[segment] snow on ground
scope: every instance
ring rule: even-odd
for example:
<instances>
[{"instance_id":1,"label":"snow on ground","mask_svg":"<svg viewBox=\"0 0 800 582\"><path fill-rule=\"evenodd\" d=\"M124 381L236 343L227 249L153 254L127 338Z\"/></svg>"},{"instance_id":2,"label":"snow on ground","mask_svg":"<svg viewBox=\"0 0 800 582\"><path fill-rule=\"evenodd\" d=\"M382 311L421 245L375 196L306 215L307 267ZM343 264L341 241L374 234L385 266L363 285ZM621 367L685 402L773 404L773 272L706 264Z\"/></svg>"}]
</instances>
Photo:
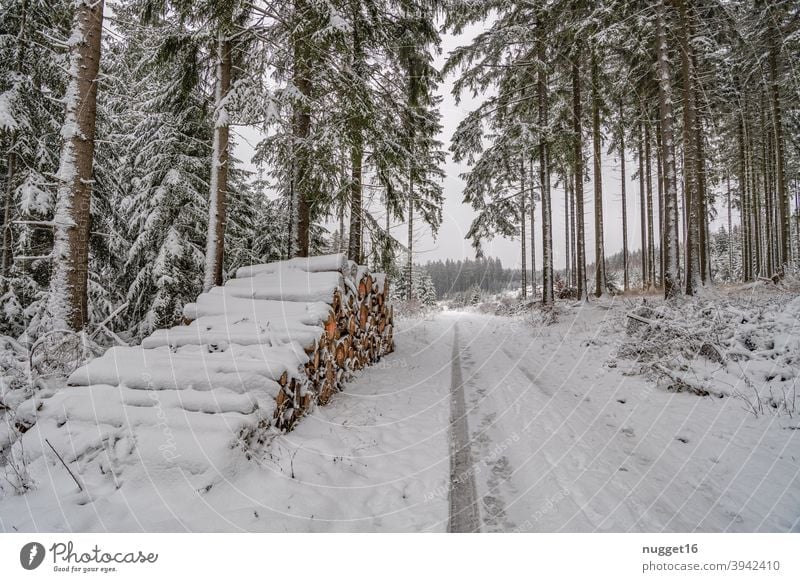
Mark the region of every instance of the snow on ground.
<instances>
[{"instance_id":1,"label":"snow on ground","mask_svg":"<svg viewBox=\"0 0 800 582\"><path fill-rule=\"evenodd\" d=\"M781 410L756 416L741 398L700 397L694 394L667 392L640 375L629 375L633 367L616 357L616 352L627 340L625 314L633 307L631 299L622 298L579 305L560 304L557 324L528 326L521 320L502 319L493 316L450 314L462 337L461 360L465 380L477 465L476 471L485 529L493 531L800 531L800 439L796 418ZM779 334L796 338L800 322L787 318ZM756 310L776 297L752 297ZM800 364L794 351L794 371ZM776 367L785 371L785 358Z\"/></svg>"},{"instance_id":2,"label":"snow on ground","mask_svg":"<svg viewBox=\"0 0 800 582\"><path fill-rule=\"evenodd\" d=\"M416 531L427 528L444 530L447 519L447 436L450 372L450 337L438 322L407 320L396 336L403 349L359 373L357 378L326 407L317 407L293 432L279 436L255 450L226 446L211 447L198 424L198 433L179 440L155 427L145 438L170 444L169 453L153 472L150 465L125 464L119 489L108 484L109 479L95 473L97 462L87 463L86 472L72 464L89 493L81 493L59 461L50 453L47 463L33 463L29 468L37 488L22 496L5 489L0 505L0 531ZM215 457L206 459L216 474L193 475L180 458L195 455L194 448ZM71 443L53 443L68 451ZM444 496L431 493L444 490Z\"/></svg>"},{"instance_id":3,"label":"snow on ground","mask_svg":"<svg viewBox=\"0 0 800 582\"><path fill-rule=\"evenodd\" d=\"M31 467L38 488L21 497L5 489L0 505L0 530L144 531L446 531L448 524L450 391L455 329L467 416L482 531L800 531L800 433L796 414L789 409L767 407L758 414L729 387L724 398L673 391L630 358L627 313L642 301L626 297L585 303L559 302L555 319L534 315L503 317L469 311L445 311L424 319L397 320L396 352L362 373L329 406L317 408L292 431L248 452L237 447L213 460L218 474L201 484L176 469L152 476L128 466L124 486L80 493L62 466L51 455L46 466ZM754 375L790 384L797 376L795 303L793 297L761 288L732 290L751 303L735 307L747 315L730 320L737 326L755 326ZM711 387L734 381L739 364L746 368L749 362L733 359L729 369L697 359L690 371ZM736 349L740 328L721 343L728 354ZM721 295L708 298L731 310L734 302ZM691 301L676 311L677 315L696 312ZM776 354L777 377L764 368ZM660 300L652 296L647 302L660 310Z\"/></svg>"}]
</instances>

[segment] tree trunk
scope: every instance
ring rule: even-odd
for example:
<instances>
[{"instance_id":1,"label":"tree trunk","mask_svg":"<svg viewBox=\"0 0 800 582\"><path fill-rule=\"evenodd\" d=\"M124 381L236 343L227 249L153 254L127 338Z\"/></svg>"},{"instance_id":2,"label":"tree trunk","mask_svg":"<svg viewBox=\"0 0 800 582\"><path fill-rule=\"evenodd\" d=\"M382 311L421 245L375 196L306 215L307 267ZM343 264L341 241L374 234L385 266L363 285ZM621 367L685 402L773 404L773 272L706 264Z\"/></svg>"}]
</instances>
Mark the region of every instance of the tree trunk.
<instances>
[{"instance_id":1,"label":"tree trunk","mask_svg":"<svg viewBox=\"0 0 800 582\"><path fill-rule=\"evenodd\" d=\"M349 233L348 258L358 264L362 263L362 189L363 145L360 140L355 140L351 147L351 176L349 188L350 190L350 218Z\"/></svg>"},{"instance_id":2,"label":"tree trunk","mask_svg":"<svg viewBox=\"0 0 800 582\"><path fill-rule=\"evenodd\" d=\"M662 244L665 249L665 298L670 299L680 295L680 282L678 276L679 251L678 246L677 180L674 153L672 77L666 32L664 0L660 0L656 7L657 47L656 51L658 66L659 105L663 145L663 157L665 168L665 208L666 212L665 229Z\"/></svg>"},{"instance_id":3,"label":"tree trunk","mask_svg":"<svg viewBox=\"0 0 800 582\"><path fill-rule=\"evenodd\" d=\"M545 306L554 304L553 275L552 221L549 157L547 137L543 131L548 122L547 74L544 68L545 56L545 41L543 32L540 28L537 45L538 60L541 65L539 69L537 90L538 98L539 125L541 129L539 145L540 165L540 176L542 207L543 260L543 291L542 302Z\"/></svg>"},{"instance_id":4,"label":"tree trunk","mask_svg":"<svg viewBox=\"0 0 800 582\"><path fill-rule=\"evenodd\" d=\"M565 169L563 178L564 182L564 200L565 222L565 284L567 287L571 287L571 279L572 275L571 262L571 249L570 226L570 179L568 170Z\"/></svg>"},{"instance_id":5,"label":"tree trunk","mask_svg":"<svg viewBox=\"0 0 800 582\"><path fill-rule=\"evenodd\" d=\"M740 203L740 219L741 227L740 231L741 245L742 275L742 281L747 282L752 280L752 270L751 237L749 236L750 228L750 215L748 195L747 164L745 150L744 123L740 118L738 125L737 137L739 154L739 163L738 176Z\"/></svg>"},{"instance_id":6,"label":"tree trunk","mask_svg":"<svg viewBox=\"0 0 800 582\"><path fill-rule=\"evenodd\" d=\"M622 219L623 237L623 287L626 293L629 289L628 249L628 239L627 235L628 231L627 214L626 181L625 152L624 108L621 101L619 106L620 114L620 156L621 188Z\"/></svg>"},{"instance_id":7,"label":"tree trunk","mask_svg":"<svg viewBox=\"0 0 800 582\"><path fill-rule=\"evenodd\" d=\"M527 245L526 230L526 221L527 217L526 210L525 171L524 164L524 157L521 155L520 164L520 185L521 189L520 196L520 232L521 254L521 262L522 266L521 273L521 296L523 299L527 298L527 270L526 249Z\"/></svg>"},{"instance_id":8,"label":"tree trunk","mask_svg":"<svg viewBox=\"0 0 800 582\"><path fill-rule=\"evenodd\" d=\"M665 219L664 196L664 163L662 155L663 151L662 135L661 130L660 123L656 123L656 168L657 202L659 210L658 233L654 240L662 240L665 229L664 221ZM656 287L663 287L665 258L663 245L659 245L658 260L658 277L654 272L653 276Z\"/></svg>"},{"instance_id":9,"label":"tree trunk","mask_svg":"<svg viewBox=\"0 0 800 582\"><path fill-rule=\"evenodd\" d=\"M639 136L638 149L639 181L641 233L641 258L642 286L643 290L648 290L648 257L647 218L647 207L645 187L644 160L643 141L644 143L644 123L640 123L639 128Z\"/></svg>"},{"instance_id":10,"label":"tree trunk","mask_svg":"<svg viewBox=\"0 0 800 582\"><path fill-rule=\"evenodd\" d=\"M229 166L229 116L226 110L226 104L231 85L232 65L232 44L230 40L220 38L217 47L218 53L217 58L214 115L214 128L211 169L205 272L203 289L207 292L214 286L219 286L223 284L224 244L226 226L227 194Z\"/></svg>"},{"instance_id":11,"label":"tree trunk","mask_svg":"<svg viewBox=\"0 0 800 582\"><path fill-rule=\"evenodd\" d=\"M406 298L409 302L413 297L413 224L414 214L413 175L410 171L409 180L408 220L408 230L406 276Z\"/></svg>"},{"instance_id":12,"label":"tree trunk","mask_svg":"<svg viewBox=\"0 0 800 582\"><path fill-rule=\"evenodd\" d=\"M593 176L595 219L595 295L599 297L606 291L606 271L605 267L603 206L601 154L600 112L599 77L599 67L596 52L592 48L591 55L592 98L593 140Z\"/></svg>"},{"instance_id":13,"label":"tree trunk","mask_svg":"<svg viewBox=\"0 0 800 582\"><path fill-rule=\"evenodd\" d=\"M293 181L292 220L293 226L290 243L290 257L308 257L309 250L311 183L311 169L312 165L309 141L311 119L310 104L312 88L309 58L311 58L304 29L296 22L292 40L293 48L293 83L299 94L299 98L295 100L293 120ZM295 0L295 14L303 15L306 11L307 5L306 0Z\"/></svg>"},{"instance_id":14,"label":"tree trunk","mask_svg":"<svg viewBox=\"0 0 800 582\"><path fill-rule=\"evenodd\" d=\"M769 122L766 117L766 93L762 94L761 120L760 127L762 131L761 148L761 171L764 187L764 202L765 218L764 222L765 230L765 238L766 276L771 277L775 274L776 234L774 224L773 183L771 169L771 156L770 132L766 130Z\"/></svg>"},{"instance_id":15,"label":"tree trunk","mask_svg":"<svg viewBox=\"0 0 800 582\"><path fill-rule=\"evenodd\" d=\"M14 192L14 185L16 166L16 155L13 151L8 154L7 164L6 183L2 215L2 223L0 223L0 231L2 231L2 249L0 252L0 294L6 291L6 279L9 277L13 261L12 219L12 215ZM15 132L10 132L10 142L13 146L15 139Z\"/></svg>"},{"instance_id":16,"label":"tree trunk","mask_svg":"<svg viewBox=\"0 0 800 582\"><path fill-rule=\"evenodd\" d=\"M679 38L682 69L683 127L684 174L687 227L685 234L686 240L685 291L687 295L694 295L700 288L700 233L699 229L700 211L700 197L697 185L697 167L698 161L694 130L696 125L695 97L693 84L694 76L688 33L690 27L685 0L676 0L680 19L680 23L676 30Z\"/></svg>"},{"instance_id":17,"label":"tree trunk","mask_svg":"<svg viewBox=\"0 0 800 582\"><path fill-rule=\"evenodd\" d=\"M385 196L386 215L385 232L386 240L384 246L383 258L381 262L383 272L388 273L392 270L393 256L391 242L391 212L388 191Z\"/></svg>"},{"instance_id":18,"label":"tree trunk","mask_svg":"<svg viewBox=\"0 0 800 582\"><path fill-rule=\"evenodd\" d=\"M754 260L754 275L763 276L764 272L763 249L761 232L761 201L759 195L754 149L753 133L746 109L744 114L746 122L746 145L750 182L750 201L752 240L752 244Z\"/></svg>"},{"instance_id":19,"label":"tree trunk","mask_svg":"<svg viewBox=\"0 0 800 582\"><path fill-rule=\"evenodd\" d=\"M534 161L532 156L529 163L531 191L530 198L531 202L530 213L530 231L531 253L531 275L532 297L535 301L538 295L537 282L536 255L535 222L535 195L534 184L535 180L534 175Z\"/></svg>"},{"instance_id":20,"label":"tree trunk","mask_svg":"<svg viewBox=\"0 0 800 582\"><path fill-rule=\"evenodd\" d=\"M351 155L350 206L350 221L348 255L349 259L360 265L362 261L363 245L362 235L363 221L363 204L362 200L363 190L362 182L364 149L363 136L363 122L360 115L352 115L350 119ZM361 41L359 25L357 24L353 29L352 38L353 44L352 48L353 52L352 65L354 75L360 79L363 75L365 58Z\"/></svg>"},{"instance_id":21,"label":"tree trunk","mask_svg":"<svg viewBox=\"0 0 800 582\"><path fill-rule=\"evenodd\" d=\"M696 111L696 129L695 133L697 142L696 148L697 156L697 171L699 230L699 236L701 276L701 281L704 285L712 282L712 273L710 263L711 254L710 249L710 232L709 234L707 179L703 125L699 106Z\"/></svg>"},{"instance_id":22,"label":"tree trunk","mask_svg":"<svg viewBox=\"0 0 800 582\"><path fill-rule=\"evenodd\" d=\"M795 268L800 268L800 188L798 185L797 179L794 180L795 198L795 232L796 240Z\"/></svg>"},{"instance_id":23,"label":"tree trunk","mask_svg":"<svg viewBox=\"0 0 800 582\"><path fill-rule=\"evenodd\" d=\"M63 138L57 180L57 199L54 220L53 268L47 309L51 329L71 329L79 332L88 322L88 265L91 199L93 182L93 161L96 115L97 79L101 54L101 40L103 17L103 0L82 0L77 4L69 46L69 75L65 99L65 118L61 133Z\"/></svg>"},{"instance_id":24,"label":"tree trunk","mask_svg":"<svg viewBox=\"0 0 800 582\"><path fill-rule=\"evenodd\" d=\"M569 221L568 237L570 241L571 253L571 266L572 264L570 287L577 287L577 274L576 223L575 198L575 175L573 171L568 178L568 187L570 220Z\"/></svg>"},{"instance_id":25,"label":"tree trunk","mask_svg":"<svg viewBox=\"0 0 800 582\"><path fill-rule=\"evenodd\" d=\"M7 287L7 280L12 269L14 256L13 251L13 236L12 223L14 204L14 192L15 188L17 156L14 150L16 146L17 133L15 129L8 131L9 149L7 163L6 181L2 214L2 223L0 223L0 243L2 247L0 251L0 294L4 294ZM22 70L29 41L26 36L28 17L27 3L23 2L21 12L16 42L16 54L15 73L19 75Z\"/></svg>"},{"instance_id":26,"label":"tree trunk","mask_svg":"<svg viewBox=\"0 0 800 582\"><path fill-rule=\"evenodd\" d=\"M344 234L345 230L345 210L346 202L343 198L340 202L338 210L339 232L339 242L337 250L338 253L346 253L349 249L349 238L347 241ZM343 175L342 184L346 184L346 170L343 170ZM349 196L345 199L349 201ZM388 207L387 209L387 218L388 216Z\"/></svg>"},{"instance_id":27,"label":"tree trunk","mask_svg":"<svg viewBox=\"0 0 800 582\"><path fill-rule=\"evenodd\" d=\"M574 151L575 177L575 217L577 222L576 231L577 265L576 263L577 285L579 299L584 300L588 299L586 274L585 239L584 220L584 202L583 179L584 170L583 161L583 149L580 72L581 48L578 44L573 62L572 73Z\"/></svg>"},{"instance_id":28,"label":"tree trunk","mask_svg":"<svg viewBox=\"0 0 800 582\"><path fill-rule=\"evenodd\" d=\"M647 273L648 271L647 289L653 289L655 282L655 247L654 224L653 198L652 181L652 162L651 139L649 124L645 122L645 178L646 192L648 240L649 240L647 260L648 264Z\"/></svg>"},{"instance_id":29,"label":"tree trunk","mask_svg":"<svg viewBox=\"0 0 800 582\"><path fill-rule=\"evenodd\" d=\"M728 242L727 240L729 268L729 280L733 281L733 255L732 242L733 238L732 227L732 213L731 198L730 175L726 171L726 182L727 204Z\"/></svg>"},{"instance_id":30,"label":"tree trunk","mask_svg":"<svg viewBox=\"0 0 800 582\"><path fill-rule=\"evenodd\" d=\"M781 242L780 251L778 257L778 274L783 276L789 263L790 249L790 222L789 201L786 189L785 162L782 121L782 110L780 102L779 63L779 49L777 43L779 37L777 31L773 27L773 31L770 35L771 40L769 57L771 82L771 97L774 131L776 171L777 193L779 213Z\"/></svg>"},{"instance_id":31,"label":"tree trunk","mask_svg":"<svg viewBox=\"0 0 800 582\"><path fill-rule=\"evenodd\" d=\"M795 268L800 268L800 187L798 187L798 182L796 178L794 181L795 201L794 207L795 209L795 228L796 246L794 260Z\"/></svg>"},{"instance_id":32,"label":"tree trunk","mask_svg":"<svg viewBox=\"0 0 800 582\"><path fill-rule=\"evenodd\" d=\"M703 113L707 106L705 102L700 80L703 75L699 72L698 55L691 43L691 39L695 36L695 11L690 8L687 14L688 24L687 29L690 41L689 46L690 65L693 75L691 79L694 97L695 124L693 129L695 141L696 162L695 166L698 201L697 205L700 260L700 280L703 285L711 282L712 274L710 263L710 242L706 162L705 153L705 141L703 117Z\"/></svg>"}]
</instances>

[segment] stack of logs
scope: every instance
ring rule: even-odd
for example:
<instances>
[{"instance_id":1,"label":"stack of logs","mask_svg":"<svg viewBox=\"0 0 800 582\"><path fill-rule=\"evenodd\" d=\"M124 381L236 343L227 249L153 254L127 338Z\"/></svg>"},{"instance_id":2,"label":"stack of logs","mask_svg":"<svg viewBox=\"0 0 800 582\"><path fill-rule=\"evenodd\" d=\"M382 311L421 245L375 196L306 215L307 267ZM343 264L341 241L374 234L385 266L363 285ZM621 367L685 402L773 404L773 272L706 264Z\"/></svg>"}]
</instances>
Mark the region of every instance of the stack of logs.
<instances>
[{"instance_id":1,"label":"stack of logs","mask_svg":"<svg viewBox=\"0 0 800 582\"><path fill-rule=\"evenodd\" d=\"M315 402L322 405L327 404L335 392L342 391L344 382L350 379L353 372L378 361L382 356L393 351L393 308L389 302L389 280L384 274L371 274L365 267L349 262L343 270L343 285L334 291L329 303L331 307L328 317L324 322L322 335L305 349L308 359L303 368L307 380L296 380L285 374L279 381L282 387L276 398L275 423L278 428L289 429Z\"/></svg>"}]
</instances>

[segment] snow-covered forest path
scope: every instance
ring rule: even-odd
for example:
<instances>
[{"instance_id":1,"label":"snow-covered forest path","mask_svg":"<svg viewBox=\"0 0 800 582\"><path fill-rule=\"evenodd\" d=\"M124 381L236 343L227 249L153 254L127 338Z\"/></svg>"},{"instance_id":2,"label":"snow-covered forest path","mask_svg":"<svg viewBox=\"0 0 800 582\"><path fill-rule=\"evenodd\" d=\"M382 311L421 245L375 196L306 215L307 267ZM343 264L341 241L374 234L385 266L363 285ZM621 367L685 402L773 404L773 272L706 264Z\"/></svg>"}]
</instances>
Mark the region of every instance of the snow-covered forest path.
<instances>
[{"instance_id":1,"label":"snow-covered forest path","mask_svg":"<svg viewBox=\"0 0 800 582\"><path fill-rule=\"evenodd\" d=\"M455 533L480 532L480 514L478 506L474 472L474 463L465 401L463 376L460 361L460 348L458 338L458 325L453 327L453 348L451 378L450 417L450 494L449 531Z\"/></svg>"},{"instance_id":2,"label":"snow-covered forest path","mask_svg":"<svg viewBox=\"0 0 800 582\"><path fill-rule=\"evenodd\" d=\"M622 375L610 356L621 328L617 306L594 304L560 314L557 324L537 328L524 320L460 312L444 313L439 319L458 329L460 361L471 435L474 469L483 531L782 531L798 529L800 486L796 436L769 418L755 419L742 408L741 401L662 392L638 376Z\"/></svg>"},{"instance_id":3,"label":"snow-covered forest path","mask_svg":"<svg viewBox=\"0 0 800 582\"><path fill-rule=\"evenodd\" d=\"M226 458L209 459L214 470L203 474L147 473L128 466L125 486L80 495L66 472L53 462L29 493L0 498L0 531L652 531L800 531L800 430L789 430L797 420L767 413L756 418L738 398L718 398L666 392L637 375L625 374L625 366L612 355L624 335L625 304L609 301L577 306L560 305L556 322L540 323L535 317L501 317L469 311L446 311L423 318L397 320L396 351L358 374L328 406L315 408L292 432L276 436L259 449L246 450L234 444Z\"/></svg>"}]
</instances>

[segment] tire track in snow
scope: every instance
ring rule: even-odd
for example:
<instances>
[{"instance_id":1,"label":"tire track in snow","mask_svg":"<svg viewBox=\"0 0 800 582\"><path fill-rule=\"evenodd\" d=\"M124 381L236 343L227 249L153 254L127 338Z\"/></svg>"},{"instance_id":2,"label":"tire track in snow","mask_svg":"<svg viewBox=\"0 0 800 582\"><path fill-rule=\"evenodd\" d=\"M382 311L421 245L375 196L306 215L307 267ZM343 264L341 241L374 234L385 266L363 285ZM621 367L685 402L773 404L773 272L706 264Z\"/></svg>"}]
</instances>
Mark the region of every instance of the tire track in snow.
<instances>
[{"instance_id":1,"label":"tire track in snow","mask_svg":"<svg viewBox=\"0 0 800 582\"><path fill-rule=\"evenodd\" d=\"M456 533L479 532L481 525L470 445L470 437L465 403L458 337L458 324L454 326L453 339L450 411L450 463L449 522L448 531Z\"/></svg>"}]
</instances>

